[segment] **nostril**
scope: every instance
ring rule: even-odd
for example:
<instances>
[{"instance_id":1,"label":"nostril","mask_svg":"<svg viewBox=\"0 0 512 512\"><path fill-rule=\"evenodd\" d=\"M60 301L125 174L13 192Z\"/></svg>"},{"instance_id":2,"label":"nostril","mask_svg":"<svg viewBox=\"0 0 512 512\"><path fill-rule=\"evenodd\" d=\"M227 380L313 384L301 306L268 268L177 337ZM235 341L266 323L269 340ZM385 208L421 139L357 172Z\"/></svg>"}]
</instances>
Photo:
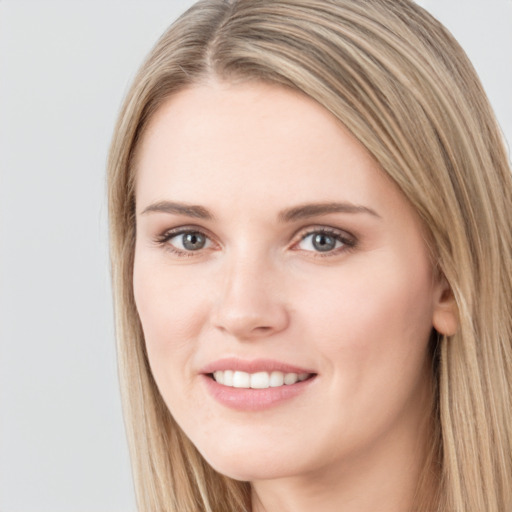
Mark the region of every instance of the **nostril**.
<instances>
[{"instance_id":1,"label":"nostril","mask_svg":"<svg viewBox=\"0 0 512 512\"><path fill-rule=\"evenodd\" d=\"M259 326L252 329L255 331L263 332L267 332L271 330L273 328L269 326Z\"/></svg>"}]
</instances>

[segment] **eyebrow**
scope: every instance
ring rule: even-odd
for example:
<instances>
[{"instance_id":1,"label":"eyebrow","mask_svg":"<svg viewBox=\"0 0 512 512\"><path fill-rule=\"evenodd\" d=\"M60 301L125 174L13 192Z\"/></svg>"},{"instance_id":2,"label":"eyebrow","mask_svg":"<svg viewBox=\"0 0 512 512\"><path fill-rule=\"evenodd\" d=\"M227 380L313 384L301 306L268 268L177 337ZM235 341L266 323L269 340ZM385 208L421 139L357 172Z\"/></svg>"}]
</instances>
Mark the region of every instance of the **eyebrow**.
<instances>
[{"instance_id":1,"label":"eyebrow","mask_svg":"<svg viewBox=\"0 0 512 512\"><path fill-rule=\"evenodd\" d=\"M150 205L141 212L143 215L151 212L155 212L182 215L205 220L214 220L214 217L212 213L204 207L196 205L180 203L168 201L160 201Z\"/></svg>"},{"instance_id":2,"label":"eyebrow","mask_svg":"<svg viewBox=\"0 0 512 512\"><path fill-rule=\"evenodd\" d=\"M308 203L283 210L278 215L278 220L283 223L301 220L316 216L325 215L333 213L365 213L380 218L380 215L374 210L365 206L352 204L347 202L326 202L324 203ZM206 220L214 220L215 216L207 209L198 205L188 204L169 201L160 201L150 205L141 212L142 215L152 212L175 214Z\"/></svg>"},{"instance_id":3,"label":"eyebrow","mask_svg":"<svg viewBox=\"0 0 512 512\"><path fill-rule=\"evenodd\" d=\"M380 215L372 209L361 205L356 205L346 202L329 202L325 203L311 203L300 205L281 211L278 217L281 222L291 222L305 219L316 216L334 213L348 213L352 214L359 213L365 213L380 218Z\"/></svg>"}]
</instances>

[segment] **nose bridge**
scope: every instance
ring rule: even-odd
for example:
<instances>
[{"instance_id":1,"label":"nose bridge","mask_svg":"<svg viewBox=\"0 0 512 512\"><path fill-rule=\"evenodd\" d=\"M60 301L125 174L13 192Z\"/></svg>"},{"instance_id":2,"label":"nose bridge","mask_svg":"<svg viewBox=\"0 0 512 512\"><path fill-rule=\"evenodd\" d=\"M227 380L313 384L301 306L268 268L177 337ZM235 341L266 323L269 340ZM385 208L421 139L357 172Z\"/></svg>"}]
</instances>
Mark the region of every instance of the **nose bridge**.
<instances>
[{"instance_id":1,"label":"nose bridge","mask_svg":"<svg viewBox=\"0 0 512 512\"><path fill-rule=\"evenodd\" d=\"M240 249L233 252L226 258L222 272L221 284L214 319L216 327L240 339L247 339L278 332L286 327L288 320L288 315L285 304L283 289L280 285L279 270L276 264L269 255L261 251Z\"/></svg>"}]
</instances>

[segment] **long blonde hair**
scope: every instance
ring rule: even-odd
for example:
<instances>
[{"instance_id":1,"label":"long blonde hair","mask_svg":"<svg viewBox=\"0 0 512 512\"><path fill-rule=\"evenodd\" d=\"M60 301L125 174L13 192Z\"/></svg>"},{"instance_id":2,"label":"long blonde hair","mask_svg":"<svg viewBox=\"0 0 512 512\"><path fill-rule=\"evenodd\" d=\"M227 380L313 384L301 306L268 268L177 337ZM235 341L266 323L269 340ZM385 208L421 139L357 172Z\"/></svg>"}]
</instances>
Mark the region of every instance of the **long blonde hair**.
<instances>
[{"instance_id":1,"label":"long blonde hair","mask_svg":"<svg viewBox=\"0 0 512 512\"><path fill-rule=\"evenodd\" d=\"M463 50L440 23L410 0L201 0L178 19L160 39L138 73L121 110L111 146L108 175L109 185L111 250L120 379L139 508L140 512L229 511L250 511L250 484L229 479L211 469L173 420L159 393L149 368L141 326L134 303L132 281L135 236L134 155L149 120L165 99L179 90L213 76L229 81L255 80L283 85L304 92L336 116L365 146L417 210L429 232L435 263L450 285L460 314L457 335L438 338L433 368L437 391L428 469L435 477L437 492L418 500L416 511L503 512L512 508L512 177L502 136L480 83Z\"/></svg>"}]
</instances>

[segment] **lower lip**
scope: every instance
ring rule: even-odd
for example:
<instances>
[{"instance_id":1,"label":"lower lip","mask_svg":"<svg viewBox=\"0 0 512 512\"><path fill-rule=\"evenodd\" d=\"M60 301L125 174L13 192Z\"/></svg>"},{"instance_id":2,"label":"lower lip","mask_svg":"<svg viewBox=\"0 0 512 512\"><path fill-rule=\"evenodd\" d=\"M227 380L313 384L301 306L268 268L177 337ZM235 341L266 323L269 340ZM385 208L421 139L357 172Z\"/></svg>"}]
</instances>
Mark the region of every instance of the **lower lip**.
<instances>
[{"instance_id":1,"label":"lower lip","mask_svg":"<svg viewBox=\"0 0 512 512\"><path fill-rule=\"evenodd\" d=\"M221 385L208 375L202 375L203 380L210 394L220 403L225 406L235 410L246 411L261 411L278 405L284 402L292 399L300 394L305 392L316 379L316 375L305 380L291 385L285 385L277 387L270 387L265 389L237 388Z\"/></svg>"}]
</instances>

